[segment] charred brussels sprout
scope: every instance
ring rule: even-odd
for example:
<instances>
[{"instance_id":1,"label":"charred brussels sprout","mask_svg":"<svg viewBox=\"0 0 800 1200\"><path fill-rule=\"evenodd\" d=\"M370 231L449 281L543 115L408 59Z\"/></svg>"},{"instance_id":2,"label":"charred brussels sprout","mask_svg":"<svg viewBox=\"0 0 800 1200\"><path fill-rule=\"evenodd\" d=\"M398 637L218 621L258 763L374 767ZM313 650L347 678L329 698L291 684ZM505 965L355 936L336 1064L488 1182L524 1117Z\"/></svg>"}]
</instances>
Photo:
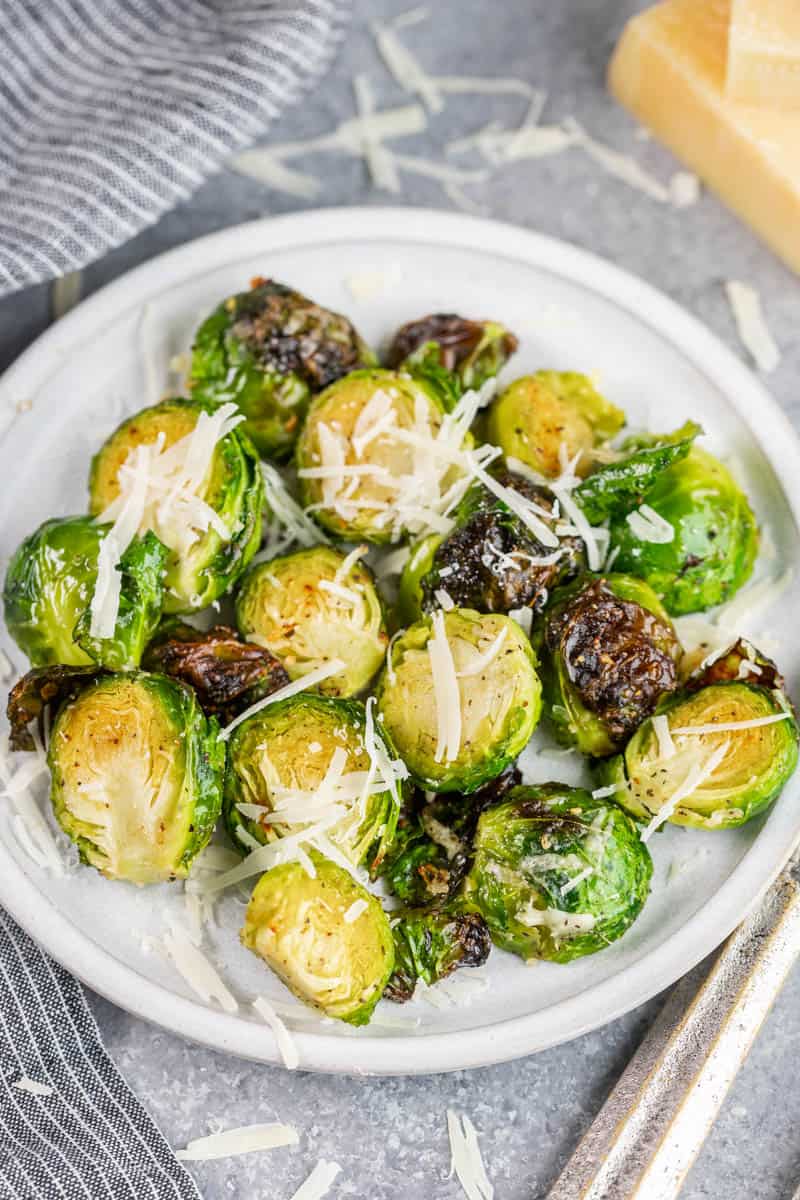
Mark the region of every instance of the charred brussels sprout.
<instances>
[{"instance_id":1,"label":"charred brussels sprout","mask_svg":"<svg viewBox=\"0 0 800 1200\"><path fill-rule=\"evenodd\" d=\"M236 601L237 624L242 635L277 656L293 680L337 658L346 664L345 669L318 685L323 694L350 698L367 686L383 662L388 641L381 604L369 569L360 562L353 562L331 547L317 546L276 558L252 568L241 584Z\"/></svg>"},{"instance_id":2,"label":"charred brussels sprout","mask_svg":"<svg viewBox=\"0 0 800 1200\"><path fill-rule=\"evenodd\" d=\"M474 792L515 759L527 743L540 717L540 684L530 643L516 623L508 617L455 609L423 620L403 632L391 647L389 659L378 684L377 707L392 741L420 787L441 792Z\"/></svg>"},{"instance_id":3,"label":"charred brussels sprout","mask_svg":"<svg viewBox=\"0 0 800 1200\"><path fill-rule=\"evenodd\" d=\"M517 338L501 324L494 322L469 320L454 314L436 313L406 324L397 331L387 354L387 365L392 368L404 366L412 371L433 367L454 374L463 389L476 389L499 373L518 347Z\"/></svg>"},{"instance_id":4,"label":"charred brussels sprout","mask_svg":"<svg viewBox=\"0 0 800 1200\"><path fill-rule=\"evenodd\" d=\"M287 458L293 448L311 397L356 368L374 364L376 359L347 318L323 308L292 289L274 281L257 279L249 291L229 297L201 324L194 341L190 383L195 397L210 402L234 401L247 418L246 430L260 453L266 457Z\"/></svg>"},{"instance_id":5,"label":"charred brussels sprout","mask_svg":"<svg viewBox=\"0 0 800 1200\"><path fill-rule=\"evenodd\" d=\"M262 875L250 898L241 935L242 944L266 962L297 997L329 1017L357 1025L367 1024L394 968L394 946L389 922L378 901L339 866L312 850L313 877L302 864L291 862L275 866ZM353 921L344 918L355 903L362 910Z\"/></svg>"},{"instance_id":6,"label":"charred brussels sprout","mask_svg":"<svg viewBox=\"0 0 800 1200\"><path fill-rule=\"evenodd\" d=\"M46 521L20 545L9 563L4 589L5 620L10 634L35 667L49 664L84 665L95 662L114 670L138 665L145 646L160 620L163 595L162 577L167 550L151 532L133 542L120 561L121 585L119 610L113 637L93 640L89 633L89 607L97 579L98 554L109 527L99 525L90 517L67 517Z\"/></svg>"},{"instance_id":7,"label":"charred brussels sprout","mask_svg":"<svg viewBox=\"0 0 800 1200\"><path fill-rule=\"evenodd\" d=\"M646 439L646 445L636 438L626 439L616 460L599 467L578 485L573 494L590 523L598 524L612 515L627 514L631 509L645 500L663 472L669 467L687 457L694 441L702 432L702 428L694 422L688 422L671 434Z\"/></svg>"},{"instance_id":8,"label":"charred brussels sprout","mask_svg":"<svg viewBox=\"0 0 800 1200\"><path fill-rule=\"evenodd\" d=\"M767 689L785 692L785 682L775 662L762 653L746 639L740 638L725 651L701 662L689 675L683 686L683 691L697 691L712 684L737 681L750 682Z\"/></svg>"},{"instance_id":9,"label":"charred brussels sprout","mask_svg":"<svg viewBox=\"0 0 800 1200\"><path fill-rule=\"evenodd\" d=\"M678 699L654 720L665 719L669 735L659 734L652 718L641 726L620 755L604 766L604 778L618 785L618 801L639 819L657 824L666 822L710 830L740 826L765 810L775 800L797 766L799 728L781 692L744 682L715 683Z\"/></svg>"},{"instance_id":10,"label":"charred brussels sprout","mask_svg":"<svg viewBox=\"0 0 800 1200\"><path fill-rule=\"evenodd\" d=\"M366 861L376 870L393 839L402 791L399 781L406 769L395 758L381 730L374 726L361 702L303 693L274 703L249 717L234 730L229 739L224 804L225 820L237 850L245 854L253 838L263 844L323 821L325 835L356 865ZM374 760L382 763L367 782L367 775Z\"/></svg>"},{"instance_id":11,"label":"charred brussels sprout","mask_svg":"<svg viewBox=\"0 0 800 1200\"><path fill-rule=\"evenodd\" d=\"M458 479L458 468L436 459L426 462L425 473L420 474L420 438L423 450L439 433L445 416L440 392L430 384L404 374L383 370L357 371L336 383L314 399L297 445L296 457L303 501L323 527L340 539L378 543L394 541L427 523L419 515L420 506L429 501L431 488L440 496Z\"/></svg>"},{"instance_id":12,"label":"charred brussels sprout","mask_svg":"<svg viewBox=\"0 0 800 1200\"><path fill-rule=\"evenodd\" d=\"M570 460L580 454L576 469L579 474L585 474L590 468L594 448L617 434L625 423L625 414L601 395L587 376L573 372L541 371L514 382L491 403L486 420L487 441L501 447L505 456L518 459L546 477L555 478L563 469L562 455Z\"/></svg>"},{"instance_id":13,"label":"charred brussels sprout","mask_svg":"<svg viewBox=\"0 0 800 1200\"><path fill-rule=\"evenodd\" d=\"M45 728L52 724L52 718L62 704L78 695L92 680L105 672L95 664L88 666L52 665L34 668L16 682L9 693L6 712L10 728L9 745L12 751L33 751L36 747L36 740L30 728L32 722L36 721L41 745L45 742Z\"/></svg>"},{"instance_id":14,"label":"charred brussels sprout","mask_svg":"<svg viewBox=\"0 0 800 1200\"><path fill-rule=\"evenodd\" d=\"M433 533L414 546L401 576L397 615L407 624L438 607L437 591L445 590L457 606L481 611L507 613L516 608L529 607L537 612L546 605L551 589L575 575L585 564L583 541L577 536L561 537L557 550L543 545L517 515L480 483L473 484L454 512L455 529L445 537ZM553 512L553 496L517 474L503 470L496 475L501 484L514 490L536 505L547 528L557 523L545 514Z\"/></svg>"},{"instance_id":15,"label":"charred brussels sprout","mask_svg":"<svg viewBox=\"0 0 800 1200\"><path fill-rule=\"evenodd\" d=\"M449 913L445 911L411 910L392 914L391 925L395 948L395 968L384 993L386 998L400 1004L411 999L419 980L429 987L463 967L480 967L487 961L491 948L491 940L488 928L482 917L475 913Z\"/></svg>"},{"instance_id":16,"label":"charred brussels sprout","mask_svg":"<svg viewBox=\"0 0 800 1200\"><path fill-rule=\"evenodd\" d=\"M611 523L611 547L616 551L615 568L644 578L661 597L668 612L677 615L703 610L729 600L749 577L757 554L758 534L754 516L746 497L722 463L695 446L683 460L663 471L647 495L646 503L673 531L669 540L654 541L637 534L628 517L616 517Z\"/></svg>"},{"instance_id":17,"label":"charred brussels sprout","mask_svg":"<svg viewBox=\"0 0 800 1200\"><path fill-rule=\"evenodd\" d=\"M192 474L191 461L196 450L203 454L202 439L214 421L201 403L170 398L129 418L109 437L93 459L90 478L90 512L113 520L126 470L139 448L161 443L163 459L168 454L185 463L186 471L164 476L174 494L161 496L146 505L141 527L151 529L169 549L166 567L164 609L168 614L196 611L214 602L234 585L255 553L260 542L264 492L257 456L248 438L237 428L229 429L209 451L210 464L204 478L187 492L179 484Z\"/></svg>"},{"instance_id":18,"label":"charred brussels sprout","mask_svg":"<svg viewBox=\"0 0 800 1200\"><path fill-rule=\"evenodd\" d=\"M636 824L618 805L594 798L587 792L555 782L538 786L514 788L506 802L485 812L479 821L475 844L475 861L464 885L464 903L483 915L495 944L528 960L543 959L563 963L600 950L626 932L641 911L649 891L652 863L647 847L641 843Z\"/></svg>"},{"instance_id":19,"label":"charred brussels sprout","mask_svg":"<svg viewBox=\"0 0 800 1200\"><path fill-rule=\"evenodd\" d=\"M60 709L53 728L47 757L52 775L51 799L57 822L78 848L82 860L109 877L144 885L186 876L195 857L207 844L221 809L224 753L216 722L206 720L191 689L175 681L142 672L99 677Z\"/></svg>"},{"instance_id":20,"label":"charred brussels sprout","mask_svg":"<svg viewBox=\"0 0 800 1200\"><path fill-rule=\"evenodd\" d=\"M557 594L535 637L540 653L545 706L559 740L597 758L612 754L655 709L660 699L677 689L677 665L681 651L674 629L656 595L639 579L613 574L603 577L586 577Z\"/></svg>"}]
</instances>

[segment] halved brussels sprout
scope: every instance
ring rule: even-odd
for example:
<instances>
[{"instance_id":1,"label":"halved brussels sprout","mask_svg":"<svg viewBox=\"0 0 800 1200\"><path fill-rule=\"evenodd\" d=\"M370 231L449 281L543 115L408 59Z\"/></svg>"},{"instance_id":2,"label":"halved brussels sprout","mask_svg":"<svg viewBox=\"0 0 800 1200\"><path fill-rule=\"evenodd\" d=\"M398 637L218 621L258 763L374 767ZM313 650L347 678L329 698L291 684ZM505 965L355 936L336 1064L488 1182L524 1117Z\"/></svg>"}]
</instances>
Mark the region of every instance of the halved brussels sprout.
<instances>
[{"instance_id":1,"label":"halved brussels sprout","mask_svg":"<svg viewBox=\"0 0 800 1200\"><path fill-rule=\"evenodd\" d=\"M593 798L590 793L555 782L513 789L506 802L485 812L478 823L474 863L464 885L464 903L485 918L495 944L527 960L544 959L561 963L596 952L621 936L635 920L647 899L653 864L634 821L616 804Z\"/></svg>"},{"instance_id":2,"label":"halved brussels sprout","mask_svg":"<svg viewBox=\"0 0 800 1200\"><path fill-rule=\"evenodd\" d=\"M646 504L671 526L675 534L670 541L647 541L634 531L627 516L613 518L610 529L612 552L616 551L615 568L645 579L661 598L667 611L674 616L705 609L729 600L751 574L758 548L758 530L748 500L724 465L694 445L687 457L662 472L647 495Z\"/></svg>"},{"instance_id":3,"label":"halved brussels sprout","mask_svg":"<svg viewBox=\"0 0 800 1200\"><path fill-rule=\"evenodd\" d=\"M646 499L663 472L669 467L687 457L696 437L703 433L701 426L689 421L672 433L643 439L634 437L625 440L615 461L599 466L573 490L573 495L591 524L599 524L612 515L625 514Z\"/></svg>"},{"instance_id":4,"label":"halved brussels sprout","mask_svg":"<svg viewBox=\"0 0 800 1200\"><path fill-rule=\"evenodd\" d=\"M357 1025L367 1024L393 971L395 955L390 924L380 905L346 870L312 850L313 877L302 864L291 862L275 866L261 876L251 896L240 937L243 945L263 959L297 997L329 1017ZM357 902L362 910L354 920L347 921L344 916Z\"/></svg>"},{"instance_id":5,"label":"halved brussels sprout","mask_svg":"<svg viewBox=\"0 0 800 1200\"><path fill-rule=\"evenodd\" d=\"M737 681L750 682L767 689L785 692L785 681L774 661L765 655L746 639L740 638L723 653L707 655L686 678L682 691L697 691L712 684Z\"/></svg>"},{"instance_id":6,"label":"halved brussels sprout","mask_svg":"<svg viewBox=\"0 0 800 1200\"><path fill-rule=\"evenodd\" d=\"M252 568L241 583L236 600L237 623L242 636L274 653L294 680L336 658L347 664L344 670L320 683L319 690L326 695L349 697L363 691L384 661L388 641L381 603L370 571L362 562L352 562L332 547L316 546L276 558Z\"/></svg>"},{"instance_id":7,"label":"halved brussels sprout","mask_svg":"<svg viewBox=\"0 0 800 1200\"><path fill-rule=\"evenodd\" d=\"M14 751L33 751L37 745L36 739L30 727L35 720L41 745L46 741L45 730L51 726L53 716L63 703L74 698L91 682L105 672L95 664L80 666L53 664L31 669L13 685L8 696L6 713L10 728L9 735L9 748Z\"/></svg>"},{"instance_id":8,"label":"halved brussels sprout","mask_svg":"<svg viewBox=\"0 0 800 1200\"><path fill-rule=\"evenodd\" d=\"M145 512L146 528L151 528L170 551L166 566L164 608L167 613L191 612L208 606L230 589L244 571L260 544L264 490L257 456L248 438L236 427L216 443L209 471L194 493L205 522L199 526L173 504L155 505ZM96 516L104 513L120 494L119 473L129 455L141 446L163 441L164 452L192 434L206 407L198 401L169 399L138 413L121 424L93 458L90 479L90 511Z\"/></svg>"},{"instance_id":9,"label":"halved brussels sprout","mask_svg":"<svg viewBox=\"0 0 800 1200\"><path fill-rule=\"evenodd\" d=\"M540 371L532 375L520 378L494 399L487 412L486 423L487 441L501 447L505 456L518 459L546 477L555 478L563 468L562 455L570 460L581 453L576 468L577 474L585 474L590 470L593 449L618 433L625 423L625 414L601 395L587 376L576 372Z\"/></svg>"},{"instance_id":10,"label":"halved brussels sprout","mask_svg":"<svg viewBox=\"0 0 800 1200\"><path fill-rule=\"evenodd\" d=\"M235 402L247 418L245 429L263 457L286 458L292 450L311 396L356 368L375 364L377 360L347 318L324 308L283 284L257 277L249 290L227 298L201 325L195 336L190 381L194 396L207 402Z\"/></svg>"},{"instance_id":11,"label":"halved brussels sprout","mask_svg":"<svg viewBox=\"0 0 800 1200\"><path fill-rule=\"evenodd\" d=\"M60 709L53 728L47 757L52 775L51 799L57 822L76 845L83 861L101 871L108 878L148 884L187 876L193 860L209 840L221 808L224 753L216 722L205 718L192 690L176 681L143 672L101 676Z\"/></svg>"},{"instance_id":12,"label":"halved brussels sprout","mask_svg":"<svg viewBox=\"0 0 800 1200\"><path fill-rule=\"evenodd\" d=\"M440 606L435 593L444 590L458 607L505 613L526 606L538 612L546 604L552 588L574 576L585 564L584 542L577 535L561 537L557 550L544 546L508 506L478 482L471 487L454 512L455 529L446 536L431 534L414 545L401 577L398 601L398 618L407 624ZM558 521L545 515L553 511L554 498L519 475L503 469L497 473L498 481L536 504L544 526L553 527Z\"/></svg>"},{"instance_id":13,"label":"halved brussels sprout","mask_svg":"<svg viewBox=\"0 0 800 1200\"><path fill-rule=\"evenodd\" d=\"M779 691L743 682L727 682L708 685L691 694L683 695L663 710L670 736L660 738L651 718L639 728L621 754L604 766L604 779L618 785L618 802L641 820L651 821L655 816L675 824L710 830L739 826L760 814L775 800L797 766L799 729L787 702ZM773 722L742 726L741 722Z\"/></svg>"},{"instance_id":14,"label":"halved brussels sprout","mask_svg":"<svg viewBox=\"0 0 800 1200\"><path fill-rule=\"evenodd\" d=\"M121 559L119 569L122 576L119 610L113 637L96 640L89 635L89 607L97 579L98 553L109 528L86 516L49 519L19 545L9 564L4 585L5 620L10 634L35 667L52 664L85 665L96 662L113 670L138 665L144 648L160 620L163 595L162 577L167 550L152 532L133 542Z\"/></svg>"},{"instance_id":15,"label":"halved brussels sprout","mask_svg":"<svg viewBox=\"0 0 800 1200\"><path fill-rule=\"evenodd\" d=\"M399 775L402 771L381 728L368 724L366 708L359 702L303 693L274 703L249 717L234 730L229 739L224 804L225 820L234 845L244 854L252 837L262 844L309 827L319 820L326 821L325 834L354 865L367 861L376 870L395 834L402 789L380 769L368 780L371 765L370 738L377 742Z\"/></svg>"},{"instance_id":16,"label":"halved brussels sprout","mask_svg":"<svg viewBox=\"0 0 800 1200\"><path fill-rule=\"evenodd\" d=\"M433 386L405 374L382 370L356 371L324 391L313 401L297 444L296 457L303 501L321 525L340 539L381 543L393 541L426 525L425 513L418 510L427 503L427 489L434 489L437 500L459 478L459 468L425 452L440 431L445 416L440 394Z\"/></svg>"},{"instance_id":17,"label":"halved brussels sprout","mask_svg":"<svg viewBox=\"0 0 800 1200\"><path fill-rule=\"evenodd\" d=\"M468 320L455 314L436 313L403 325L394 336L387 355L387 365L392 368L404 366L413 371L418 368L428 369L432 366L453 374L464 389L476 389L499 373L518 347L517 338L498 322Z\"/></svg>"},{"instance_id":18,"label":"halved brussels sprout","mask_svg":"<svg viewBox=\"0 0 800 1200\"><path fill-rule=\"evenodd\" d=\"M488 928L482 917L476 913L460 913L441 910L425 911L420 909L391 913L391 926L395 948L395 967L384 994L386 998L400 1004L412 999L418 980L430 986L463 967L480 967L487 961L491 948L491 940Z\"/></svg>"},{"instance_id":19,"label":"halved brussels sprout","mask_svg":"<svg viewBox=\"0 0 800 1200\"><path fill-rule=\"evenodd\" d=\"M393 644L377 690L377 708L392 741L418 785L432 791L472 793L501 772L525 747L538 721L541 708L541 688L530 643L516 622L505 616L455 609L423 620L405 630Z\"/></svg>"},{"instance_id":20,"label":"halved brussels sprout","mask_svg":"<svg viewBox=\"0 0 800 1200\"><path fill-rule=\"evenodd\" d=\"M587 576L557 593L534 638L540 658L545 707L558 740L596 758L606 756L619 749L643 720L654 712L659 701L678 687L677 664L682 652L674 630L656 594L639 579L617 574Z\"/></svg>"}]
</instances>

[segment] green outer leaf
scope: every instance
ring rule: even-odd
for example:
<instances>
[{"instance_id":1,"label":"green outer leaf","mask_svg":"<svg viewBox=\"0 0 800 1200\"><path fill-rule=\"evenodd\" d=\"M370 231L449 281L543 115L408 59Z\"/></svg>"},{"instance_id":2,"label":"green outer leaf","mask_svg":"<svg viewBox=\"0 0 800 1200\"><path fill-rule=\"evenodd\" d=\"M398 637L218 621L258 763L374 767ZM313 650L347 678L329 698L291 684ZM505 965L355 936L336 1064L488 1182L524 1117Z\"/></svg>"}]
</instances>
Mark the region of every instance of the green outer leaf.
<instances>
[{"instance_id":1,"label":"green outer leaf","mask_svg":"<svg viewBox=\"0 0 800 1200\"><path fill-rule=\"evenodd\" d=\"M121 558L119 568L122 578L118 614L113 637L104 639L93 638L90 632L91 614L90 607L86 608L76 624L73 636L77 644L95 661L112 672L138 666L147 645L157 628L161 617L164 590L163 577L168 551L153 532L148 531L144 536L135 540Z\"/></svg>"},{"instance_id":2,"label":"green outer leaf","mask_svg":"<svg viewBox=\"0 0 800 1200\"><path fill-rule=\"evenodd\" d=\"M491 946L488 928L479 914L439 909L411 909L391 913L391 925L395 948L395 968L386 990L387 998L401 1002L410 999L418 980L429 986L447 977L460 967L479 967L486 961Z\"/></svg>"},{"instance_id":3,"label":"green outer leaf","mask_svg":"<svg viewBox=\"0 0 800 1200\"><path fill-rule=\"evenodd\" d=\"M575 489L573 495L591 524L598 524L609 517L627 513L647 498L663 471L687 456L696 437L702 434L702 427L690 420L672 434L660 436L644 446L641 439L628 439L624 445L632 450L628 456L616 462L605 465L590 475Z\"/></svg>"},{"instance_id":4,"label":"green outer leaf","mask_svg":"<svg viewBox=\"0 0 800 1200\"><path fill-rule=\"evenodd\" d=\"M423 603L422 580L433 568L435 553L445 538L440 534L430 534L420 540L413 545L401 575L395 611L395 627L401 628L420 620L423 615Z\"/></svg>"},{"instance_id":5,"label":"green outer leaf","mask_svg":"<svg viewBox=\"0 0 800 1200\"><path fill-rule=\"evenodd\" d=\"M452 412L466 389L457 373L450 371L441 365L439 359L440 352L438 343L431 341L419 348L400 368L428 389L433 391L446 412Z\"/></svg>"}]
</instances>

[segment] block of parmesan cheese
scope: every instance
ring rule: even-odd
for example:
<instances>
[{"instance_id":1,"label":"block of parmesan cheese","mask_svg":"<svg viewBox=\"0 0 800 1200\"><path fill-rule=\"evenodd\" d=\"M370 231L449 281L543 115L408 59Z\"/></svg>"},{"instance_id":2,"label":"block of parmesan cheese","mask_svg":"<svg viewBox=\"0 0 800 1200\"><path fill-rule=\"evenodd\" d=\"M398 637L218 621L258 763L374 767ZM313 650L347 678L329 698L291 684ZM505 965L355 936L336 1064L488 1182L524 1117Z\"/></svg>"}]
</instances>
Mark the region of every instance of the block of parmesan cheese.
<instances>
[{"instance_id":1,"label":"block of parmesan cheese","mask_svg":"<svg viewBox=\"0 0 800 1200\"><path fill-rule=\"evenodd\" d=\"M757 231L788 264L800 272L800 112L760 108L731 101L724 91L731 7L730 0L667 0L631 19L624 31L610 65L609 84L613 95L695 172L724 202Z\"/></svg>"},{"instance_id":2,"label":"block of parmesan cheese","mask_svg":"<svg viewBox=\"0 0 800 1200\"><path fill-rule=\"evenodd\" d=\"M731 17L727 79L727 93L732 100L777 108L800 107L800 0L733 0Z\"/></svg>"}]
</instances>

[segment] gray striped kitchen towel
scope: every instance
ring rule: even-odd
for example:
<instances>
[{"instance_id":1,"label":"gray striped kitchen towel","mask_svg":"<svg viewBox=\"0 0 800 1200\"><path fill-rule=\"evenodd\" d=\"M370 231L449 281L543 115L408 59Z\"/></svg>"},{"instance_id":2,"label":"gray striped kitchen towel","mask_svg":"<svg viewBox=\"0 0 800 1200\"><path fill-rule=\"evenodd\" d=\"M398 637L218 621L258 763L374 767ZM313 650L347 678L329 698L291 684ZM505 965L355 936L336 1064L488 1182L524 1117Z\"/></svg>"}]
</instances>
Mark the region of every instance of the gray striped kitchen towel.
<instances>
[{"instance_id":1,"label":"gray striped kitchen towel","mask_svg":"<svg viewBox=\"0 0 800 1200\"><path fill-rule=\"evenodd\" d=\"M271 122L317 80L331 58L349 12L350 0L0 0L0 294L78 269L135 235L193 192L232 153L260 137Z\"/></svg>"},{"instance_id":2,"label":"gray striped kitchen towel","mask_svg":"<svg viewBox=\"0 0 800 1200\"><path fill-rule=\"evenodd\" d=\"M0 1200L200 1200L195 1183L174 1156L166 1140L122 1078L103 1047L99 1031L79 983L53 961L0 909L0 1192Z\"/></svg>"}]
</instances>

